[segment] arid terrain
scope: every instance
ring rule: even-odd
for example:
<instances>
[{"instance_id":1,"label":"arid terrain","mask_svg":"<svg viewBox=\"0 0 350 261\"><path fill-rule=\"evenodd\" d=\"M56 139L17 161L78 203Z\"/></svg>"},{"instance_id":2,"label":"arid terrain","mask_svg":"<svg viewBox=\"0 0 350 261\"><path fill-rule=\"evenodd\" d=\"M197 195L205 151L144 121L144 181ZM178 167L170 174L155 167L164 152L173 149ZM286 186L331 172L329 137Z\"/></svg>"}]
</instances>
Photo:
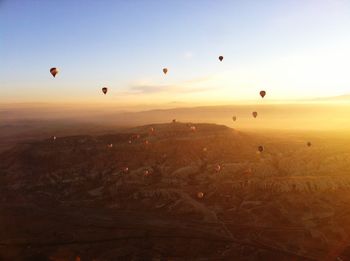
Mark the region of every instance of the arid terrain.
<instances>
[{"instance_id":1,"label":"arid terrain","mask_svg":"<svg viewBox=\"0 0 350 261\"><path fill-rule=\"evenodd\" d=\"M17 144L3 149L0 162L0 260L75 260L79 257L83 260L310 260L349 260L350 244L350 192L350 138L344 133L270 131L258 132L236 130L223 125L175 122L120 129L108 134L86 131L90 135L57 135L56 139L47 135L50 131L43 130L42 138L19 139ZM258 152L258 146L263 146L264 152Z\"/></svg>"}]
</instances>

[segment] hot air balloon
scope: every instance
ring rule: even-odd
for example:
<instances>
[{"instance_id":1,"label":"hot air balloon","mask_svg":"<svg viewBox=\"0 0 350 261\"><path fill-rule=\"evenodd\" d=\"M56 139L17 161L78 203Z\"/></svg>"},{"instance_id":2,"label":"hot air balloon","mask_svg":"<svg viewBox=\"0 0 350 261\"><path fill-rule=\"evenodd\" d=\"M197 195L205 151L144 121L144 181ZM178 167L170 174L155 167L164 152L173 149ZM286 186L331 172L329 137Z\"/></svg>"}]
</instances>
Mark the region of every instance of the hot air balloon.
<instances>
[{"instance_id":1,"label":"hot air balloon","mask_svg":"<svg viewBox=\"0 0 350 261\"><path fill-rule=\"evenodd\" d=\"M152 133L156 130L152 127L150 129L151 134Z\"/></svg>"},{"instance_id":2,"label":"hot air balloon","mask_svg":"<svg viewBox=\"0 0 350 261\"><path fill-rule=\"evenodd\" d=\"M125 167L122 169L123 173L128 173L129 172L129 168L127 167Z\"/></svg>"},{"instance_id":3,"label":"hot air balloon","mask_svg":"<svg viewBox=\"0 0 350 261\"><path fill-rule=\"evenodd\" d=\"M255 110L254 112L252 112L253 117L256 118L258 114Z\"/></svg>"},{"instance_id":4,"label":"hot air balloon","mask_svg":"<svg viewBox=\"0 0 350 261\"><path fill-rule=\"evenodd\" d=\"M219 164L215 166L215 170L216 172L220 172L221 170L221 166Z\"/></svg>"},{"instance_id":5,"label":"hot air balloon","mask_svg":"<svg viewBox=\"0 0 350 261\"><path fill-rule=\"evenodd\" d=\"M163 68L163 73L166 74L167 74L168 70L167 68Z\"/></svg>"},{"instance_id":6,"label":"hot air balloon","mask_svg":"<svg viewBox=\"0 0 350 261\"><path fill-rule=\"evenodd\" d=\"M204 193L202 192L198 192L197 195L198 198L201 199L204 197Z\"/></svg>"},{"instance_id":7,"label":"hot air balloon","mask_svg":"<svg viewBox=\"0 0 350 261\"><path fill-rule=\"evenodd\" d=\"M263 90L261 92L260 90L260 95L263 99L265 97L266 93L267 92Z\"/></svg>"},{"instance_id":8,"label":"hot air balloon","mask_svg":"<svg viewBox=\"0 0 350 261\"><path fill-rule=\"evenodd\" d=\"M190 130L194 132L195 130L196 132L196 127L195 126L191 126L190 129Z\"/></svg>"},{"instance_id":9,"label":"hot air balloon","mask_svg":"<svg viewBox=\"0 0 350 261\"><path fill-rule=\"evenodd\" d=\"M145 177L146 175L146 177L150 175L150 174L149 170L144 170L143 173Z\"/></svg>"},{"instance_id":10,"label":"hot air balloon","mask_svg":"<svg viewBox=\"0 0 350 261\"><path fill-rule=\"evenodd\" d=\"M307 142L307 146L310 147L312 145L311 142Z\"/></svg>"},{"instance_id":11,"label":"hot air balloon","mask_svg":"<svg viewBox=\"0 0 350 261\"><path fill-rule=\"evenodd\" d=\"M53 136L53 137L54 142L57 138L56 136Z\"/></svg>"},{"instance_id":12,"label":"hot air balloon","mask_svg":"<svg viewBox=\"0 0 350 261\"><path fill-rule=\"evenodd\" d=\"M224 57L223 56L219 56L219 60L222 61Z\"/></svg>"},{"instance_id":13,"label":"hot air balloon","mask_svg":"<svg viewBox=\"0 0 350 261\"><path fill-rule=\"evenodd\" d=\"M258 150L260 153L264 151L264 147L260 145L259 147L258 145Z\"/></svg>"},{"instance_id":14,"label":"hot air balloon","mask_svg":"<svg viewBox=\"0 0 350 261\"><path fill-rule=\"evenodd\" d=\"M145 140L144 143L145 145L149 145L149 141L147 140Z\"/></svg>"},{"instance_id":15,"label":"hot air balloon","mask_svg":"<svg viewBox=\"0 0 350 261\"><path fill-rule=\"evenodd\" d=\"M54 67L50 69L50 72L54 78L58 73L60 71L56 68Z\"/></svg>"},{"instance_id":16,"label":"hot air balloon","mask_svg":"<svg viewBox=\"0 0 350 261\"><path fill-rule=\"evenodd\" d=\"M172 122L175 123L178 121L175 119L173 119Z\"/></svg>"},{"instance_id":17,"label":"hot air balloon","mask_svg":"<svg viewBox=\"0 0 350 261\"><path fill-rule=\"evenodd\" d=\"M203 152L207 152L207 148L205 147L201 150L203 150Z\"/></svg>"},{"instance_id":18,"label":"hot air balloon","mask_svg":"<svg viewBox=\"0 0 350 261\"><path fill-rule=\"evenodd\" d=\"M108 148L112 148L113 146L113 144L108 144L108 146L107 144Z\"/></svg>"},{"instance_id":19,"label":"hot air balloon","mask_svg":"<svg viewBox=\"0 0 350 261\"><path fill-rule=\"evenodd\" d=\"M246 176L250 176L252 173L252 172L251 168L249 168L247 169L242 173Z\"/></svg>"},{"instance_id":20,"label":"hot air balloon","mask_svg":"<svg viewBox=\"0 0 350 261\"><path fill-rule=\"evenodd\" d=\"M132 140L129 140L128 143L131 144L132 142Z\"/></svg>"},{"instance_id":21,"label":"hot air balloon","mask_svg":"<svg viewBox=\"0 0 350 261\"><path fill-rule=\"evenodd\" d=\"M108 88L107 87L103 87L102 90L103 93L106 94L108 90Z\"/></svg>"},{"instance_id":22,"label":"hot air balloon","mask_svg":"<svg viewBox=\"0 0 350 261\"><path fill-rule=\"evenodd\" d=\"M236 121L237 119L236 115L235 117L234 115L232 118L233 121Z\"/></svg>"}]
</instances>

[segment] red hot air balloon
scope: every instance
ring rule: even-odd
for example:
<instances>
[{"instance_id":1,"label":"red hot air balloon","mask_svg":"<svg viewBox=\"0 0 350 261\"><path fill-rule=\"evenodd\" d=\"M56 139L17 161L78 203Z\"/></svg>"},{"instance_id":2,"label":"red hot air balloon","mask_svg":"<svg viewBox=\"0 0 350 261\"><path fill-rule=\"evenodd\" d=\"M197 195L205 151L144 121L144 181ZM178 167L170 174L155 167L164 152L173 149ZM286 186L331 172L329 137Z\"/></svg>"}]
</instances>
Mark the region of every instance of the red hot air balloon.
<instances>
[{"instance_id":1,"label":"red hot air balloon","mask_svg":"<svg viewBox=\"0 0 350 261\"><path fill-rule=\"evenodd\" d=\"M102 91L106 96L107 91L108 93L108 88L107 87L103 87L102 90Z\"/></svg>"},{"instance_id":2,"label":"red hot air balloon","mask_svg":"<svg viewBox=\"0 0 350 261\"><path fill-rule=\"evenodd\" d=\"M252 172L251 168L249 168L247 169L242 173L246 176L250 176L252 173Z\"/></svg>"},{"instance_id":3,"label":"red hot air balloon","mask_svg":"<svg viewBox=\"0 0 350 261\"><path fill-rule=\"evenodd\" d=\"M60 71L56 68L54 67L50 69L50 72L54 78L58 73Z\"/></svg>"},{"instance_id":4,"label":"red hot air balloon","mask_svg":"<svg viewBox=\"0 0 350 261\"><path fill-rule=\"evenodd\" d=\"M261 92L260 90L260 95L263 99L265 97L266 93L267 92L263 90Z\"/></svg>"},{"instance_id":5,"label":"red hot air balloon","mask_svg":"<svg viewBox=\"0 0 350 261\"><path fill-rule=\"evenodd\" d=\"M215 166L215 170L216 172L220 172L221 170L221 166L219 164Z\"/></svg>"},{"instance_id":6,"label":"red hot air balloon","mask_svg":"<svg viewBox=\"0 0 350 261\"><path fill-rule=\"evenodd\" d=\"M258 114L255 110L254 112L252 112L253 117L256 118Z\"/></svg>"},{"instance_id":7,"label":"red hot air balloon","mask_svg":"<svg viewBox=\"0 0 350 261\"><path fill-rule=\"evenodd\" d=\"M224 57L223 56L219 56L219 60L222 62Z\"/></svg>"},{"instance_id":8,"label":"red hot air balloon","mask_svg":"<svg viewBox=\"0 0 350 261\"><path fill-rule=\"evenodd\" d=\"M198 198L201 199L204 197L204 193L202 192L198 192L197 195Z\"/></svg>"},{"instance_id":9,"label":"red hot air balloon","mask_svg":"<svg viewBox=\"0 0 350 261\"><path fill-rule=\"evenodd\" d=\"M167 68L163 68L163 73L166 74L167 74L168 70Z\"/></svg>"}]
</instances>

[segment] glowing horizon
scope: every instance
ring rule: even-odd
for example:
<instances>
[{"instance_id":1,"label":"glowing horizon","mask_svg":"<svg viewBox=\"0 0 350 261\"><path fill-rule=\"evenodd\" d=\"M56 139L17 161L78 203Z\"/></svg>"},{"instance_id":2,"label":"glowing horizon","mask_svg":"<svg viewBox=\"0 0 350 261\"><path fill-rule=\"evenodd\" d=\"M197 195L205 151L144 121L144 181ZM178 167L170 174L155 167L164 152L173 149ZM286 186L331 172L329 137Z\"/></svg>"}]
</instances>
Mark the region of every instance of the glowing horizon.
<instances>
[{"instance_id":1,"label":"glowing horizon","mask_svg":"<svg viewBox=\"0 0 350 261\"><path fill-rule=\"evenodd\" d=\"M263 5L257 1L249 4L229 1L212 2L204 1L198 4L181 1L165 5L158 1L130 3L118 1L85 5L81 2L62 1L59 5L38 0L35 4L4 0L0 6L0 30L3 40L0 46L0 103L98 103L109 105L120 104L133 106L139 104L163 104L180 103L200 105L259 100L259 90L267 90L266 101L276 101L301 100L350 94L350 75L348 71L350 64L350 15L350 3L339 1L281 2L273 1ZM48 70L54 66L60 68L60 72L54 80ZM109 86L109 92L105 97L100 90L104 86ZM162 74L163 66L170 70L167 75ZM223 63L218 60L219 54L224 56Z\"/></svg>"}]
</instances>

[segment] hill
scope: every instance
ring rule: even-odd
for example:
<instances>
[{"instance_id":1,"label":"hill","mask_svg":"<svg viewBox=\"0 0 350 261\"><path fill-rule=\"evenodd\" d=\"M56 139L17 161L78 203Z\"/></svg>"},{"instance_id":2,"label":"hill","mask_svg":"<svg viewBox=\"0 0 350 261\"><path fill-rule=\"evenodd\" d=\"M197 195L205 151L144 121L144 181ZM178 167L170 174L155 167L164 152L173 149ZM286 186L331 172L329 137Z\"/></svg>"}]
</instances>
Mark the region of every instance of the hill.
<instances>
[{"instance_id":1,"label":"hill","mask_svg":"<svg viewBox=\"0 0 350 261\"><path fill-rule=\"evenodd\" d=\"M244 260L317 260L328 255L332 258L344 255L350 230L349 214L347 210L350 181L348 170L350 166L349 139L313 138L311 147L306 146L306 139L282 133L244 133L222 125L174 122L166 124L155 124L121 130L114 134L66 136L22 143L0 154L1 218L4 229L0 233L0 256L5 259L49 257L53 260L69 260L78 255L84 260L146 259L157 258L177 259ZM258 146L264 146L264 152L258 152Z\"/></svg>"}]
</instances>

